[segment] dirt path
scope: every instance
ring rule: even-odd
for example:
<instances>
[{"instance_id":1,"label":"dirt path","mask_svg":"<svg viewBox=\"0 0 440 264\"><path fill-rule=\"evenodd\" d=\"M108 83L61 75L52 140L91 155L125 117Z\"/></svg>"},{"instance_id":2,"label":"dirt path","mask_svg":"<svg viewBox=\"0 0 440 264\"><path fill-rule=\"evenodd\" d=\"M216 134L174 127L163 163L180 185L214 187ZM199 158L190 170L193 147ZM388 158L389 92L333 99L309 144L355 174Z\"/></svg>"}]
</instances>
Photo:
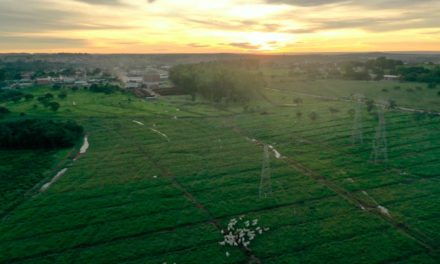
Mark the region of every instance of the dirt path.
<instances>
[{"instance_id":1,"label":"dirt path","mask_svg":"<svg viewBox=\"0 0 440 264\"><path fill-rule=\"evenodd\" d=\"M67 169L68 168L65 168L63 169L56 174L57 175L53 177L51 181L45 184L41 187L40 192L44 192L45 191L53 184L57 181L66 173Z\"/></svg>"},{"instance_id":2,"label":"dirt path","mask_svg":"<svg viewBox=\"0 0 440 264\"><path fill-rule=\"evenodd\" d=\"M170 141L169 137L165 134L153 128L150 128L150 130L161 136L167 140L168 141Z\"/></svg>"}]
</instances>

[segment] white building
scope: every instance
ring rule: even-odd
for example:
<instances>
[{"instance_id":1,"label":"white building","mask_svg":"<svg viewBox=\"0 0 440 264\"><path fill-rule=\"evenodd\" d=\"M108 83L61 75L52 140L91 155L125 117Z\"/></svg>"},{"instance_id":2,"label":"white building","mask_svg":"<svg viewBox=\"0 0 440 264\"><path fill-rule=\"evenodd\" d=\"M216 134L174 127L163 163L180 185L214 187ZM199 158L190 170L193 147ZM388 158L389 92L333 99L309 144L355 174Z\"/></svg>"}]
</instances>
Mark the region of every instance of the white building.
<instances>
[{"instance_id":1,"label":"white building","mask_svg":"<svg viewBox=\"0 0 440 264\"><path fill-rule=\"evenodd\" d=\"M401 76L395 75L384 75L383 79L389 81L397 81L399 80Z\"/></svg>"}]
</instances>

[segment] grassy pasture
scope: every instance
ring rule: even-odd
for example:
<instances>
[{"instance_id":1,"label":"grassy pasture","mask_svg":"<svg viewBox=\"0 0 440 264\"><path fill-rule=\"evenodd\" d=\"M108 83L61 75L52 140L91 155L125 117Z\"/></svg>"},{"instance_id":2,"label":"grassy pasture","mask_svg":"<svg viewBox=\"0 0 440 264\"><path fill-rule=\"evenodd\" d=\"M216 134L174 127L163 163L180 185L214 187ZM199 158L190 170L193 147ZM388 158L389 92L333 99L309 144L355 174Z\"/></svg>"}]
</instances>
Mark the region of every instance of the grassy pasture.
<instances>
[{"instance_id":1,"label":"grassy pasture","mask_svg":"<svg viewBox=\"0 0 440 264\"><path fill-rule=\"evenodd\" d=\"M223 237L214 222L225 228L230 219L242 215L259 219L260 224L271 229L251 243L253 254L263 263L437 263L439 258L436 252L440 243L438 162L440 117L417 119L414 114L397 111L386 111L389 162L382 164L369 163L377 119L363 110L364 145L353 145L350 138L354 120L346 113L355 107L354 103L327 101L301 95L305 102L295 107L260 104L265 111L244 112L240 107L222 109L200 102L190 102L184 97L163 98L157 101L145 101L124 94L102 95L79 91L69 93L67 98L62 100L59 112L54 113L40 106L34 110L32 101L6 105L15 113L24 112L29 116L74 119L86 128L90 143L89 151L76 161L68 163L66 174L45 192L28 197L0 222L0 263L247 263L248 255L236 248L223 248L218 243ZM271 175L272 195L265 199L258 197L263 148L251 139L273 145L283 156L282 160L271 157ZM33 178L32 174L54 166L64 153L51 153L50 159L41 162L30 154L16 154L32 165L25 169L15 162L27 179ZM294 90L266 91L275 104L290 104L293 97L310 87L302 87ZM5 164L13 153L1 152L1 161ZM379 212L378 205L389 209L389 217ZM319 115L314 122L307 115L313 111ZM27 185L21 189L31 188L35 180L26 180ZM340 112L331 115L329 107L336 107ZM43 94L51 90L40 88L34 93ZM343 82L347 91L352 82ZM303 117L297 117L296 111L302 111ZM21 118L14 114L11 118Z\"/></svg>"}]
</instances>

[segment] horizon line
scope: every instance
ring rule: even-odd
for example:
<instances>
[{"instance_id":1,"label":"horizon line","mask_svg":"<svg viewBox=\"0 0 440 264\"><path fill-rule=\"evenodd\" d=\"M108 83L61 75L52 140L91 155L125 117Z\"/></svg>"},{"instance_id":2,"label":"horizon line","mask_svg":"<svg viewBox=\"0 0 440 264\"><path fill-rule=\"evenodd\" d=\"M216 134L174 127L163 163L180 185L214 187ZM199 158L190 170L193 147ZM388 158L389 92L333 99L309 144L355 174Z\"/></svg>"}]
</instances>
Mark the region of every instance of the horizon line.
<instances>
[{"instance_id":1,"label":"horizon line","mask_svg":"<svg viewBox=\"0 0 440 264\"><path fill-rule=\"evenodd\" d=\"M196 53L188 52L179 52L171 53L173 52L155 53L101 53L79 52L0 52L0 56L9 55L104 55L102 56L109 55L237 55L260 56L276 56L309 55L333 55L356 54L365 54L378 53L387 54L418 55L422 54L429 55L440 55L440 50L436 51L413 51L407 50L409 51L340 51L318 52L305 52L273 53L245 53L223 52L194 52Z\"/></svg>"}]
</instances>

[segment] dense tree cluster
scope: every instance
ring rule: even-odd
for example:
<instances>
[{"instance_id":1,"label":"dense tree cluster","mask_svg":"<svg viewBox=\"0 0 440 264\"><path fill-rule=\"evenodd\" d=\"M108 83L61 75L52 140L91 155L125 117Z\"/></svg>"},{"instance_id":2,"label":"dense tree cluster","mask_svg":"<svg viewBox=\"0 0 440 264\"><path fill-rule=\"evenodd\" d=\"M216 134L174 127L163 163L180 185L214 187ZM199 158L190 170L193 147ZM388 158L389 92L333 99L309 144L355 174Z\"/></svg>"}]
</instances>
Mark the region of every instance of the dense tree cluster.
<instances>
[{"instance_id":1,"label":"dense tree cluster","mask_svg":"<svg viewBox=\"0 0 440 264\"><path fill-rule=\"evenodd\" d=\"M25 120L4 122L0 122L0 148L7 149L46 149L70 147L74 145L83 134L83 128L74 122L73 121L65 122L56 122L48 120L30 119Z\"/></svg>"},{"instance_id":2,"label":"dense tree cluster","mask_svg":"<svg viewBox=\"0 0 440 264\"><path fill-rule=\"evenodd\" d=\"M22 99L24 97L24 93L14 90L4 90L0 89L0 102L14 101L18 101Z\"/></svg>"},{"instance_id":3,"label":"dense tree cluster","mask_svg":"<svg viewBox=\"0 0 440 264\"><path fill-rule=\"evenodd\" d=\"M8 108L1 106L0 107L0 117L3 115L10 113L10 110Z\"/></svg>"},{"instance_id":4,"label":"dense tree cluster","mask_svg":"<svg viewBox=\"0 0 440 264\"><path fill-rule=\"evenodd\" d=\"M384 57L379 57L379 58L371 60L365 62L359 61L353 61L342 63L341 67L342 69L342 77L346 79L357 80L371 80L373 75L375 80L381 80L385 74L397 75L399 70L405 64L399 60L388 59Z\"/></svg>"},{"instance_id":5,"label":"dense tree cluster","mask_svg":"<svg viewBox=\"0 0 440 264\"><path fill-rule=\"evenodd\" d=\"M244 103L259 96L261 89L266 85L262 74L254 71L249 70L249 65L245 64L244 68L241 63L237 65L232 62L206 62L204 63L185 65L178 65L171 69L170 74L170 78L176 86L186 91L195 100L197 94L212 102L218 103L222 102L227 103L231 103L235 102Z\"/></svg>"},{"instance_id":6,"label":"dense tree cluster","mask_svg":"<svg viewBox=\"0 0 440 264\"><path fill-rule=\"evenodd\" d=\"M96 84L92 84L89 89L91 92L100 93L110 94L115 92L121 89L118 87L120 86L108 84L100 85Z\"/></svg>"},{"instance_id":7,"label":"dense tree cluster","mask_svg":"<svg viewBox=\"0 0 440 264\"><path fill-rule=\"evenodd\" d=\"M404 81L430 83L431 85L440 84L440 66L430 67L416 66L412 66L414 67L403 67L398 70L400 72L398 73L402 75Z\"/></svg>"},{"instance_id":8,"label":"dense tree cluster","mask_svg":"<svg viewBox=\"0 0 440 264\"><path fill-rule=\"evenodd\" d=\"M54 77L57 76L56 69L64 67L62 63L50 62L41 60L31 61L27 61L17 60L19 61L7 62L0 62L0 81L9 80L18 80L22 78L22 72L33 72L32 79L45 76L50 76Z\"/></svg>"}]
</instances>

